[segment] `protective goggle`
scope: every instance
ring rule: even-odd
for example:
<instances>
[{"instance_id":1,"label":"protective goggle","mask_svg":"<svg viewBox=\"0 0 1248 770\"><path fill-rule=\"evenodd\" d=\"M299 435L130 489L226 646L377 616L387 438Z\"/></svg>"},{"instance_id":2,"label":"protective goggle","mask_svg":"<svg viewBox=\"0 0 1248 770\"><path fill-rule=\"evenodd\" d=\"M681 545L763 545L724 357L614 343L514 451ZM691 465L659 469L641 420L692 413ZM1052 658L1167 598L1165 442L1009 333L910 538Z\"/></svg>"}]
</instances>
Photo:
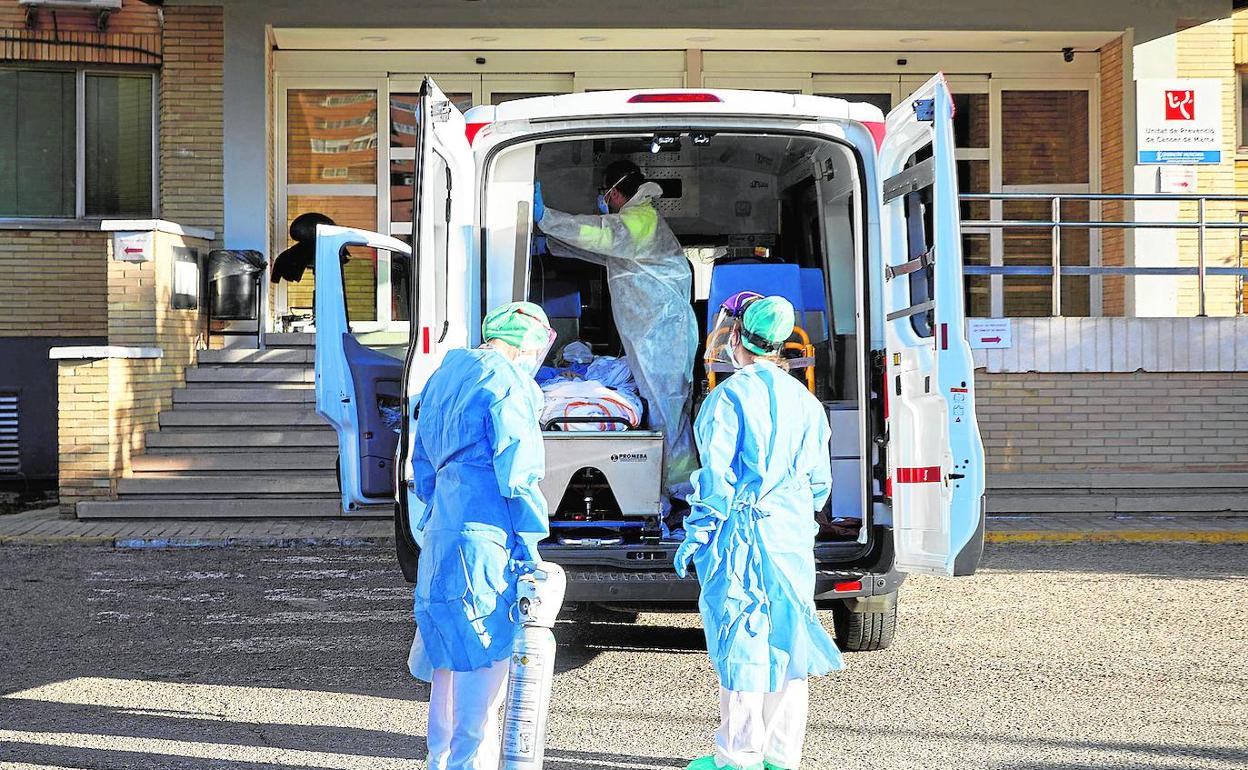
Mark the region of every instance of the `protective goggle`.
<instances>
[{"instance_id":1,"label":"protective goggle","mask_svg":"<svg viewBox=\"0 0 1248 770\"><path fill-rule=\"evenodd\" d=\"M609 193L621 184L623 181L636 172L630 171L619 178L614 183L607 187L600 187L598 190L598 194L605 197Z\"/></svg>"}]
</instances>

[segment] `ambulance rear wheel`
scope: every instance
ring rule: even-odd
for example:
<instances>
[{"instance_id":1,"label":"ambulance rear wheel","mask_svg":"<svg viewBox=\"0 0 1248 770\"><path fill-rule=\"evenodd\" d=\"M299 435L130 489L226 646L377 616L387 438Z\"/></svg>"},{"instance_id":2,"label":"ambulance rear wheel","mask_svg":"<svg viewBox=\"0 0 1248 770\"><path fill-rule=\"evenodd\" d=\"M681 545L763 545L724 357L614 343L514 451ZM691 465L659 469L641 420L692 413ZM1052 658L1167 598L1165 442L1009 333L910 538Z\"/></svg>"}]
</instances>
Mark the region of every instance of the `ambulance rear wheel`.
<instances>
[{"instance_id":1,"label":"ambulance rear wheel","mask_svg":"<svg viewBox=\"0 0 1248 770\"><path fill-rule=\"evenodd\" d=\"M888 648L893 642L897 625L897 613L896 592L882 597L870 597L866 600L856 599L838 601L832 606L836 641L839 649L848 652L878 651Z\"/></svg>"}]
</instances>

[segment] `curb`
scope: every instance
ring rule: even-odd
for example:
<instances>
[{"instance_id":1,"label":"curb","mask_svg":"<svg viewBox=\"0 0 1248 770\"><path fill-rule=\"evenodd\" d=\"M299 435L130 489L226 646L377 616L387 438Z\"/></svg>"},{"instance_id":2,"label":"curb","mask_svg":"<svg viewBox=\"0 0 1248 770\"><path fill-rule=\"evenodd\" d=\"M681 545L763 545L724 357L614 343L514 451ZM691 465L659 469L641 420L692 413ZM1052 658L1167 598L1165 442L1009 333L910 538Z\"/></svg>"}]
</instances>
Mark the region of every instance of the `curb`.
<instances>
[{"instance_id":1,"label":"curb","mask_svg":"<svg viewBox=\"0 0 1248 770\"><path fill-rule=\"evenodd\" d=\"M1060 544L1083 543L1177 543L1232 544L1248 543L1248 530L1122 530L1064 531L1033 530L1006 532L986 532L985 542L995 544Z\"/></svg>"},{"instance_id":2,"label":"curb","mask_svg":"<svg viewBox=\"0 0 1248 770\"><path fill-rule=\"evenodd\" d=\"M312 547L358 547L382 545L393 542L393 536L384 537L268 537L192 538L156 538L64 535L58 536L0 536L0 546L103 546L123 550L161 550L207 548L289 548Z\"/></svg>"}]
</instances>

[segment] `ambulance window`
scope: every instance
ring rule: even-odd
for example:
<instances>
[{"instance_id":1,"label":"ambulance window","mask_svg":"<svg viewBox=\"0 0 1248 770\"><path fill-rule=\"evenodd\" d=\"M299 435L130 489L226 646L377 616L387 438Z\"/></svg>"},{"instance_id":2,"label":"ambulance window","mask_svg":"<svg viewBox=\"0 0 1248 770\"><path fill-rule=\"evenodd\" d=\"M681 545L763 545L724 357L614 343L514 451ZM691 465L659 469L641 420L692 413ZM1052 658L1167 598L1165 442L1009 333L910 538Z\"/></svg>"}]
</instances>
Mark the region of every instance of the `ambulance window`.
<instances>
[{"instance_id":1,"label":"ambulance window","mask_svg":"<svg viewBox=\"0 0 1248 770\"><path fill-rule=\"evenodd\" d=\"M449 163L435 151L431 157L434 168L431 177L433 188L430 192L429 203L424 209L426 215L433 217L433 248L434 294L436 306L436 314L432 328L435 340L441 342L446 333L448 324L448 293L447 289L448 271L452 179Z\"/></svg>"},{"instance_id":2,"label":"ambulance window","mask_svg":"<svg viewBox=\"0 0 1248 770\"><path fill-rule=\"evenodd\" d=\"M932 197L934 186L928 185L904 196L908 249L908 260L915 260L926 254L930 258L925 266L908 274L909 298L912 307L932 302L934 298L934 281L931 248L933 240ZM916 313L910 317L910 322L916 334L921 337L932 337L934 321L934 310L930 308L924 312ZM932 156L930 144L907 160L907 168L914 166Z\"/></svg>"}]
</instances>

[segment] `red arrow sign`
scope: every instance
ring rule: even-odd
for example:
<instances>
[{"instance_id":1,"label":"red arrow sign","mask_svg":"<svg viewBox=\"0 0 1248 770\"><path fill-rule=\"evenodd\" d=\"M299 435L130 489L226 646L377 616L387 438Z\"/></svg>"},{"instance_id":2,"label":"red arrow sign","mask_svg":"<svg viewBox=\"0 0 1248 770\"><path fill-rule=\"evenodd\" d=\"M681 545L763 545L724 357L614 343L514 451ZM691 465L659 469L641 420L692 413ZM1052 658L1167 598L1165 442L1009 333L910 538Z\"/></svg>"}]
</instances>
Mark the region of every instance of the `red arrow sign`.
<instances>
[{"instance_id":1,"label":"red arrow sign","mask_svg":"<svg viewBox=\"0 0 1248 770\"><path fill-rule=\"evenodd\" d=\"M981 338L981 342L988 343L1001 343L1001 337L989 337L987 338Z\"/></svg>"}]
</instances>

